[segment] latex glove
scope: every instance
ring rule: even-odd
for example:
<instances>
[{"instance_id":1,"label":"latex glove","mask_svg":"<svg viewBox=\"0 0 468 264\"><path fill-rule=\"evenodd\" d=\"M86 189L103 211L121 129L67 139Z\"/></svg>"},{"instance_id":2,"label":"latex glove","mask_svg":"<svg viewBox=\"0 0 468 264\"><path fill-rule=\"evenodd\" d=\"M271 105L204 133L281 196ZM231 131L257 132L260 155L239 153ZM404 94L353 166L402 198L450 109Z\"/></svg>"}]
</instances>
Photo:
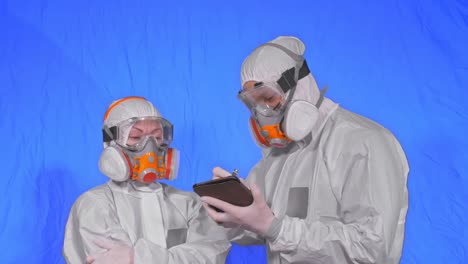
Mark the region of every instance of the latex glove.
<instances>
[{"instance_id":1,"label":"latex glove","mask_svg":"<svg viewBox=\"0 0 468 264\"><path fill-rule=\"evenodd\" d=\"M213 174L212 179L217 179L227 177L231 175L232 174L220 167L215 167L212 171Z\"/></svg>"},{"instance_id":2,"label":"latex glove","mask_svg":"<svg viewBox=\"0 0 468 264\"><path fill-rule=\"evenodd\" d=\"M220 167L214 167L212 171L213 174L212 179L218 179L226 177L231 176L231 173L227 171ZM249 188L248 184L246 182L243 178L238 177L239 180L248 188Z\"/></svg>"},{"instance_id":3,"label":"latex glove","mask_svg":"<svg viewBox=\"0 0 468 264\"><path fill-rule=\"evenodd\" d=\"M88 264L133 264L134 254L133 248L130 246L121 242L116 242L112 240L106 239L101 239L93 241L95 244L104 249L108 250L103 252L93 254L87 257L86 262Z\"/></svg>"},{"instance_id":4,"label":"latex glove","mask_svg":"<svg viewBox=\"0 0 468 264\"><path fill-rule=\"evenodd\" d=\"M252 204L246 207L241 207L233 205L212 197L205 196L201 197L203 204L209 215L215 222L220 223L225 227L239 227L253 232L260 235L265 235L269 228L274 218L273 213L265 201L258 187L254 182L250 186L254 200ZM220 209L225 212L218 212L209 206L210 205Z\"/></svg>"}]
</instances>

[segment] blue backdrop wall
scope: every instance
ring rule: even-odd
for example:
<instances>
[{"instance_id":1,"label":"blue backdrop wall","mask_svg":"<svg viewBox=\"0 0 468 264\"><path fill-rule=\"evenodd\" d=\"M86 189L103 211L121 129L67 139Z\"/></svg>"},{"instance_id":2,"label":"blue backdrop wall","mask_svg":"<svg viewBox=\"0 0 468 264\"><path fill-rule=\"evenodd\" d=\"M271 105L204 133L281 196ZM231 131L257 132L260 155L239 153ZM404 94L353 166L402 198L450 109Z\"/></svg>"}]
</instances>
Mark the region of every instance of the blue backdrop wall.
<instances>
[{"instance_id":1,"label":"blue backdrop wall","mask_svg":"<svg viewBox=\"0 0 468 264\"><path fill-rule=\"evenodd\" d=\"M468 2L464 0L419 0L345 1L334 0L260 1L153 1L149 0L119 1L0 0L0 123L2 180L0 184L0 263L64 263L61 252L65 224L71 205L81 193L107 180L96 167L101 150L101 129L103 114L113 100L130 95L144 96L151 100L175 126L175 146L182 151L180 177L170 184L189 191L193 183L209 179L213 167L218 165L230 170L238 168L244 178L261 155L251 138L247 126L248 112L236 98L240 83L240 67L243 60L256 46L280 35L293 35L302 39L307 46L305 56L320 86L329 85L327 96L344 107L377 121L392 131L402 143L411 167L409 178L410 203L402 263L468 263L468 151ZM264 247L234 247L227 263L266 263Z\"/></svg>"}]
</instances>

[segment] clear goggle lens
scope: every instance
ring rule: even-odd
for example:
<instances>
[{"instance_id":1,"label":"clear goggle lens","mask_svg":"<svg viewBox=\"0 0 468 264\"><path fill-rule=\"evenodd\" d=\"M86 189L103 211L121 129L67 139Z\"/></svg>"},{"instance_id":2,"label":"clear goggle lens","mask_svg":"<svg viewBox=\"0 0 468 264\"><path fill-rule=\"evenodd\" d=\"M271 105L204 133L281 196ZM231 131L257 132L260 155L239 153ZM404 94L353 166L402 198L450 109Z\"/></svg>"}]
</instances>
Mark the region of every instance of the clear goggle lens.
<instances>
[{"instance_id":1,"label":"clear goggle lens","mask_svg":"<svg viewBox=\"0 0 468 264\"><path fill-rule=\"evenodd\" d=\"M173 127L171 123L165 119L160 117L145 117L143 118L135 118L129 119L117 124L117 136L116 143L131 150L142 150L149 140L153 140L159 148L167 148L171 144L173 136Z\"/></svg>"},{"instance_id":2,"label":"clear goggle lens","mask_svg":"<svg viewBox=\"0 0 468 264\"><path fill-rule=\"evenodd\" d=\"M248 108L253 114L260 114L264 116L272 116L277 115L281 113L284 107L286 101L286 97L282 90L274 84L257 83L255 86L249 89L244 89L239 92L238 97Z\"/></svg>"}]
</instances>

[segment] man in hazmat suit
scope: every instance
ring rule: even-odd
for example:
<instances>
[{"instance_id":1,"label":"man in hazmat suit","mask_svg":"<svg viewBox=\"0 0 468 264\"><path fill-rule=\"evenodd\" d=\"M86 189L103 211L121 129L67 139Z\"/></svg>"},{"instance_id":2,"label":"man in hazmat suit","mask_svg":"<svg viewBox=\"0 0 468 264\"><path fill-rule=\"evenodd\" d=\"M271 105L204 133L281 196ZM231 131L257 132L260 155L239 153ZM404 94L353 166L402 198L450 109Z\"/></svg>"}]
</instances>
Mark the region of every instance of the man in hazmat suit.
<instances>
[{"instance_id":1,"label":"man in hazmat suit","mask_svg":"<svg viewBox=\"0 0 468 264\"><path fill-rule=\"evenodd\" d=\"M231 241L241 244L266 244L268 263L399 263L402 251L406 215L408 206L407 177L409 169L405 155L399 143L392 133L375 122L344 109L323 95L326 89L320 91L303 57L306 46L296 37L279 37L257 48L244 60L241 73L242 89L237 96L251 111L250 128L255 141L263 148L262 158L251 171L246 179L255 200L249 207L238 207L211 197L202 197L206 209L213 219L224 226ZM230 173L218 167L213 170L214 178L226 177Z\"/></svg>"},{"instance_id":2,"label":"man in hazmat suit","mask_svg":"<svg viewBox=\"0 0 468 264\"><path fill-rule=\"evenodd\" d=\"M138 263L224 263L230 247L222 228L209 218L198 197L192 193L184 192L157 181L159 179L174 179L177 175L179 159L178 150L169 147L172 141L173 127L169 121L163 118L152 103L141 97L127 97L112 103L105 114L103 130L104 149L99 160L99 169L111 179L105 184L92 189L81 195L72 207L66 226L63 253L67 263L121 264Z\"/></svg>"}]
</instances>

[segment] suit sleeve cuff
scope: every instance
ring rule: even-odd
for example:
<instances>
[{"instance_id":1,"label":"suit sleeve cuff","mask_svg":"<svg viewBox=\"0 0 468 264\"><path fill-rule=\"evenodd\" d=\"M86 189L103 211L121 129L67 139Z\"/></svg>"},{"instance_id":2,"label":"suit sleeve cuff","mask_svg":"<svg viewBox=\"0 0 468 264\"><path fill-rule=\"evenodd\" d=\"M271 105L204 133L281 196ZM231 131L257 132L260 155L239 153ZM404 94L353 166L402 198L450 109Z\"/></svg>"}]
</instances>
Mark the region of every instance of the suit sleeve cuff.
<instances>
[{"instance_id":1,"label":"suit sleeve cuff","mask_svg":"<svg viewBox=\"0 0 468 264\"><path fill-rule=\"evenodd\" d=\"M275 241L277 238L280 232L282 225L282 219L280 219L276 217L274 217L272 222L270 226L265 235L265 239L266 239L269 241Z\"/></svg>"}]
</instances>

